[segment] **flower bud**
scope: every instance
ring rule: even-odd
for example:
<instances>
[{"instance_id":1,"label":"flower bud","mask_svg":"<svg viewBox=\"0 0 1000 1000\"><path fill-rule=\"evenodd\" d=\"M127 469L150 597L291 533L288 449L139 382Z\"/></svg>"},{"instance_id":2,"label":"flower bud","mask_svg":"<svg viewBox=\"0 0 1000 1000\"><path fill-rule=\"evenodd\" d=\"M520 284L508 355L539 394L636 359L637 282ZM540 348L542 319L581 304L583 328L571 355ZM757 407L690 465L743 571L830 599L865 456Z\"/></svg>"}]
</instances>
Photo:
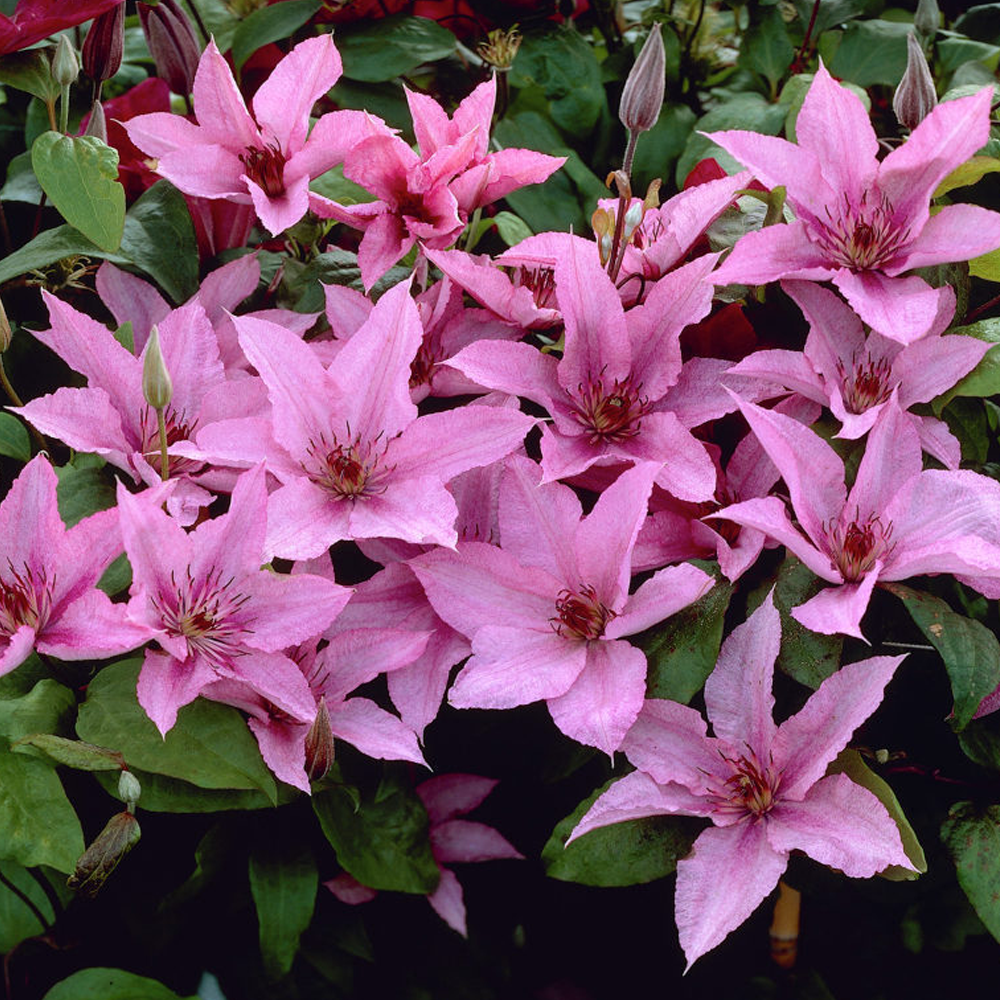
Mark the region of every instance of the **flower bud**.
<instances>
[{"instance_id":1,"label":"flower bud","mask_svg":"<svg viewBox=\"0 0 1000 1000\"><path fill-rule=\"evenodd\" d=\"M125 3L122 2L95 18L82 46L82 62L84 71L92 80L100 82L110 79L117 73L122 63L124 39Z\"/></svg>"},{"instance_id":2,"label":"flower bud","mask_svg":"<svg viewBox=\"0 0 1000 1000\"><path fill-rule=\"evenodd\" d=\"M108 134L105 114L102 105L100 101L95 101L90 114L87 125L84 131L84 135L96 137L106 144L108 141Z\"/></svg>"},{"instance_id":3,"label":"flower bud","mask_svg":"<svg viewBox=\"0 0 1000 1000\"><path fill-rule=\"evenodd\" d=\"M150 406L157 410L163 410L172 400L172 382L161 352L157 326L151 328L144 356L142 386L145 399Z\"/></svg>"},{"instance_id":4,"label":"flower bud","mask_svg":"<svg viewBox=\"0 0 1000 1000\"><path fill-rule=\"evenodd\" d=\"M927 37L934 35L940 26L941 18L940 11L937 0L919 0L914 17L914 27L922 36Z\"/></svg>"},{"instance_id":5,"label":"flower bud","mask_svg":"<svg viewBox=\"0 0 1000 1000\"><path fill-rule=\"evenodd\" d=\"M66 880L69 887L90 897L94 897L120 862L140 838L140 829L136 818L127 810L112 817L94 841L78 859L74 873Z\"/></svg>"},{"instance_id":6,"label":"flower bud","mask_svg":"<svg viewBox=\"0 0 1000 1000\"><path fill-rule=\"evenodd\" d=\"M0 303L0 354L5 353L10 347L12 340L12 330L1 300Z\"/></svg>"},{"instance_id":7,"label":"flower bud","mask_svg":"<svg viewBox=\"0 0 1000 1000\"><path fill-rule=\"evenodd\" d=\"M129 812L134 812L136 804L141 795L141 785L139 781L133 773L127 770L122 770L119 777L118 790L118 795L121 801L124 802Z\"/></svg>"},{"instance_id":8,"label":"flower bud","mask_svg":"<svg viewBox=\"0 0 1000 1000\"><path fill-rule=\"evenodd\" d=\"M933 79L926 59L915 34L911 32L907 35L908 57L907 68L894 94L892 105L898 121L905 128L912 131L936 107L937 97Z\"/></svg>"},{"instance_id":9,"label":"flower bud","mask_svg":"<svg viewBox=\"0 0 1000 1000\"><path fill-rule=\"evenodd\" d=\"M306 736L305 743L305 768L310 781L319 780L327 774L334 762L334 739L330 725L329 713L325 702L325 698L321 696L316 716Z\"/></svg>"},{"instance_id":10,"label":"flower bud","mask_svg":"<svg viewBox=\"0 0 1000 1000\"><path fill-rule=\"evenodd\" d=\"M75 82L79 74L80 64L76 53L67 35L62 33L59 37L52 60L52 77L62 87L70 86Z\"/></svg>"},{"instance_id":11,"label":"flower bud","mask_svg":"<svg viewBox=\"0 0 1000 1000\"><path fill-rule=\"evenodd\" d=\"M619 106L619 117L624 126L633 134L647 131L656 124L664 100L665 82L665 54L661 33L661 24L656 22L627 78Z\"/></svg>"},{"instance_id":12,"label":"flower bud","mask_svg":"<svg viewBox=\"0 0 1000 1000\"><path fill-rule=\"evenodd\" d=\"M487 40L479 44L477 52L484 62L493 67L499 72L508 72L515 58L522 40L516 24L509 29L495 29L488 32Z\"/></svg>"},{"instance_id":13,"label":"flower bud","mask_svg":"<svg viewBox=\"0 0 1000 1000\"><path fill-rule=\"evenodd\" d=\"M635 229L641 222L644 214L643 207L643 203L639 201L634 201L629 207L625 214L624 227L624 239L629 239Z\"/></svg>"},{"instance_id":14,"label":"flower bud","mask_svg":"<svg viewBox=\"0 0 1000 1000\"><path fill-rule=\"evenodd\" d=\"M137 4L141 25L159 77L165 80L173 92L186 97L191 93L200 57L200 51L191 23L175 0L160 0L153 6L142 1Z\"/></svg>"}]
</instances>

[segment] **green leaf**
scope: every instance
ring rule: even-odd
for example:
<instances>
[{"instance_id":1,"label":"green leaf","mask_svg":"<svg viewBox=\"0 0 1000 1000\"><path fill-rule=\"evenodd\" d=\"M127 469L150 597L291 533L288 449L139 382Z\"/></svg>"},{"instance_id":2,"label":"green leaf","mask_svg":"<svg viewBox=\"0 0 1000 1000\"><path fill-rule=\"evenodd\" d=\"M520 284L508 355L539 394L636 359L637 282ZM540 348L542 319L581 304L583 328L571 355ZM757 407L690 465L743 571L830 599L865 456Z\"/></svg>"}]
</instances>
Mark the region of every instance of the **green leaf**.
<instances>
[{"instance_id":1,"label":"green leaf","mask_svg":"<svg viewBox=\"0 0 1000 1000\"><path fill-rule=\"evenodd\" d=\"M699 691L716 664L722 639L724 619L734 588L727 580L719 578L711 590L697 602L632 640L648 656L647 697L673 700L685 704Z\"/></svg>"},{"instance_id":2,"label":"green leaf","mask_svg":"<svg viewBox=\"0 0 1000 1000\"><path fill-rule=\"evenodd\" d=\"M605 91L601 81L601 72L593 47L576 28L560 26L539 34L529 34L524 37L510 71L510 84L516 88L538 87L548 101L551 121L569 135L582 138L593 130L606 103Z\"/></svg>"},{"instance_id":3,"label":"green leaf","mask_svg":"<svg viewBox=\"0 0 1000 1000\"><path fill-rule=\"evenodd\" d=\"M940 416L945 406L955 397L988 397L1000 393L1000 353L995 348L986 353L978 364L952 387L932 402L932 407L936 415ZM955 328L950 335L966 335L991 343L1000 343L1000 318L989 318L968 326Z\"/></svg>"},{"instance_id":4,"label":"green leaf","mask_svg":"<svg viewBox=\"0 0 1000 1000\"><path fill-rule=\"evenodd\" d=\"M983 64L993 73L997 67L997 58L1000 53L1000 49L997 45L980 42L964 38L951 37L942 39L936 43L936 52L940 65L940 73L945 74L951 73L968 62L978 62Z\"/></svg>"},{"instance_id":5,"label":"green leaf","mask_svg":"<svg viewBox=\"0 0 1000 1000\"><path fill-rule=\"evenodd\" d=\"M401 783L386 781L374 798L365 796L357 806L353 797L342 785L312 795L312 804L324 833L336 852L339 863L361 883L374 889L426 894L433 892L441 875L430 849L427 814L420 800L412 790Z\"/></svg>"},{"instance_id":6,"label":"green leaf","mask_svg":"<svg viewBox=\"0 0 1000 1000\"><path fill-rule=\"evenodd\" d=\"M27 244L0 260L0 285L32 270L45 268L67 257L81 255L106 259L118 264L129 264L129 260L119 254L111 254L103 252L72 226L64 225L42 232Z\"/></svg>"},{"instance_id":7,"label":"green leaf","mask_svg":"<svg viewBox=\"0 0 1000 1000\"><path fill-rule=\"evenodd\" d=\"M289 973L299 946L300 937L311 921L318 887L318 876L315 858L308 848L283 841L268 849L259 849L252 852L249 859L250 884L258 918L260 947L266 976L273 981L281 978Z\"/></svg>"},{"instance_id":8,"label":"green leaf","mask_svg":"<svg viewBox=\"0 0 1000 1000\"><path fill-rule=\"evenodd\" d=\"M32 166L39 183L52 203L67 221L100 248L111 253L121 246L125 218L125 190L118 180L118 152L93 136L65 136L58 132L48 131L37 138L32 146Z\"/></svg>"},{"instance_id":9,"label":"green leaf","mask_svg":"<svg viewBox=\"0 0 1000 1000\"><path fill-rule=\"evenodd\" d=\"M1000 882L1000 805L992 805L980 810L972 802L958 802L952 806L941 828L941 837L956 867L959 883L982 922L996 939L1000 941L1000 893L996 890Z\"/></svg>"},{"instance_id":10,"label":"green leaf","mask_svg":"<svg viewBox=\"0 0 1000 1000\"><path fill-rule=\"evenodd\" d=\"M513 246L533 235L532 230L524 220L511 212L501 211L496 214L492 220L496 225L499 234L508 247Z\"/></svg>"},{"instance_id":11,"label":"green leaf","mask_svg":"<svg viewBox=\"0 0 1000 1000\"><path fill-rule=\"evenodd\" d=\"M68 874L74 870L76 861L85 846L79 821L56 773L48 763L25 755L10 752L6 742L0 740L0 857L12 860L26 867L46 865Z\"/></svg>"},{"instance_id":12,"label":"green leaf","mask_svg":"<svg viewBox=\"0 0 1000 1000\"><path fill-rule=\"evenodd\" d=\"M0 862L0 874L25 894L46 919L46 924L42 925L36 915L18 895L4 884L0 884L0 953L6 954L24 939L43 933L55 919L54 910L43 889L24 867L9 861Z\"/></svg>"},{"instance_id":13,"label":"green leaf","mask_svg":"<svg viewBox=\"0 0 1000 1000\"><path fill-rule=\"evenodd\" d=\"M558 824L542 850L541 859L548 875L559 880L594 886L625 886L649 882L673 873L678 860L689 853L694 841L706 824L700 819L678 816L657 816L622 822L591 831L565 848L565 842L588 809L618 779L614 779L599 788Z\"/></svg>"},{"instance_id":14,"label":"green leaf","mask_svg":"<svg viewBox=\"0 0 1000 1000\"><path fill-rule=\"evenodd\" d=\"M969 272L971 276L996 283L1000 282L1000 248L969 260Z\"/></svg>"},{"instance_id":15,"label":"green leaf","mask_svg":"<svg viewBox=\"0 0 1000 1000\"><path fill-rule=\"evenodd\" d=\"M338 248L334 248L318 255L306 265L295 268L297 262L286 259L284 276L279 293L279 304L300 312L322 312L325 307L322 284L336 284L364 290L356 254ZM371 294L375 301L391 286L408 277L409 270L397 264L391 268L374 285Z\"/></svg>"},{"instance_id":16,"label":"green leaf","mask_svg":"<svg viewBox=\"0 0 1000 1000\"><path fill-rule=\"evenodd\" d=\"M402 15L395 15L375 20L364 19L338 27L336 42L343 61L344 77L365 82L389 81L426 62L431 62L447 57L455 51L456 40L454 35L436 22L427 18Z\"/></svg>"},{"instance_id":17,"label":"green leaf","mask_svg":"<svg viewBox=\"0 0 1000 1000\"><path fill-rule=\"evenodd\" d=\"M115 489L102 469L90 467L78 468L68 465L55 468L58 477L57 498L60 515L68 527L72 527L85 517L98 511L115 507L116 499Z\"/></svg>"},{"instance_id":18,"label":"green leaf","mask_svg":"<svg viewBox=\"0 0 1000 1000\"><path fill-rule=\"evenodd\" d=\"M0 412L0 455L10 457L22 462L28 462L31 457L30 439L27 429L21 420L13 414L5 412Z\"/></svg>"},{"instance_id":19,"label":"green leaf","mask_svg":"<svg viewBox=\"0 0 1000 1000\"><path fill-rule=\"evenodd\" d=\"M956 613L941 599L899 584L891 583L884 585L901 600L916 624L941 655L950 679L954 703L953 714L949 721L955 731L961 731L969 722L982 700L1000 685L1000 643L991 631L980 623Z\"/></svg>"},{"instance_id":20,"label":"green leaf","mask_svg":"<svg viewBox=\"0 0 1000 1000\"><path fill-rule=\"evenodd\" d=\"M762 75L774 89L790 66L795 56L795 50L788 36L783 18L777 6L758 8L757 15L745 33L740 47L739 64Z\"/></svg>"},{"instance_id":21,"label":"green leaf","mask_svg":"<svg viewBox=\"0 0 1000 1000\"><path fill-rule=\"evenodd\" d=\"M134 342L134 334L133 325L131 320L125 320L113 333L115 340L125 348L130 353L135 353Z\"/></svg>"},{"instance_id":22,"label":"green leaf","mask_svg":"<svg viewBox=\"0 0 1000 1000\"><path fill-rule=\"evenodd\" d=\"M982 465L987 460L990 442L984 401L972 398L957 397L953 399L941 414L949 429L959 439L963 459L976 465Z\"/></svg>"},{"instance_id":23,"label":"green leaf","mask_svg":"<svg viewBox=\"0 0 1000 1000\"><path fill-rule=\"evenodd\" d=\"M275 782L262 760L255 740L238 710L204 699L198 699L180 710L176 724L164 739L136 701L136 684L141 660L130 659L105 666L89 684L86 701L80 706L76 729L82 740L121 751L130 767L178 778L204 788L217 789L261 789L273 802L277 799Z\"/></svg>"},{"instance_id":24,"label":"green leaf","mask_svg":"<svg viewBox=\"0 0 1000 1000\"><path fill-rule=\"evenodd\" d=\"M4 202L16 201L36 205L40 205L43 193L32 168L30 150L27 150L12 158L8 166L5 183L0 191L0 199Z\"/></svg>"},{"instance_id":25,"label":"green leaf","mask_svg":"<svg viewBox=\"0 0 1000 1000\"><path fill-rule=\"evenodd\" d=\"M289 37L318 11L323 4L319 0L286 0L282 3L263 7L253 12L238 25L232 39L232 56L238 72L250 56L264 45Z\"/></svg>"},{"instance_id":26,"label":"green leaf","mask_svg":"<svg viewBox=\"0 0 1000 1000\"><path fill-rule=\"evenodd\" d=\"M199 286L199 256L194 227L183 195L166 180L161 180L148 189L131 207L126 215L120 250L136 266L152 277L176 303L181 303L195 294Z\"/></svg>"},{"instance_id":27,"label":"green leaf","mask_svg":"<svg viewBox=\"0 0 1000 1000\"><path fill-rule=\"evenodd\" d=\"M953 170L938 186L933 195L933 199L937 199L955 189L972 185L978 182L986 174L1000 171L1000 159L992 156L978 155L973 157Z\"/></svg>"},{"instance_id":28,"label":"green leaf","mask_svg":"<svg viewBox=\"0 0 1000 1000\"><path fill-rule=\"evenodd\" d=\"M815 690L828 677L839 669L844 636L829 636L811 632L790 615L790 610L808 600L828 585L819 579L796 557L788 556L780 566L774 584L774 600L781 617L781 644L776 665L780 670L800 683ZM748 615L759 606L773 585L766 582L749 595L747 606Z\"/></svg>"},{"instance_id":29,"label":"green leaf","mask_svg":"<svg viewBox=\"0 0 1000 1000\"><path fill-rule=\"evenodd\" d=\"M352 205L370 202L376 200L374 196L364 188L345 177L343 173L343 165L332 168L310 182L310 190L343 205Z\"/></svg>"},{"instance_id":30,"label":"green leaf","mask_svg":"<svg viewBox=\"0 0 1000 1000\"><path fill-rule=\"evenodd\" d=\"M118 969L110 968L89 968L78 972L57 984L45 994L43 1000L185 1000L178 994L170 990L157 981ZM186 1000L198 1000L198 997L188 997Z\"/></svg>"},{"instance_id":31,"label":"green leaf","mask_svg":"<svg viewBox=\"0 0 1000 1000\"><path fill-rule=\"evenodd\" d=\"M55 733L67 729L76 701L74 693L68 688L51 679L44 679L37 682L30 692L18 698L0 700L0 735L12 741L37 733Z\"/></svg>"},{"instance_id":32,"label":"green leaf","mask_svg":"<svg viewBox=\"0 0 1000 1000\"><path fill-rule=\"evenodd\" d=\"M868 768L860 754L856 750L844 749L828 767L827 774L844 773L854 782L872 792L885 807L898 828L905 853L917 872L912 871L902 866L892 865L878 874L891 881L914 880L927 871L926 857L918 838L890 786L877 774Z\"/></svg>"},{"instance_id":33,"label":"green leaf","mask_svg":"<svg viewBox=\"0 0 1000 1000\"><path fill-rule=\"evenodd\" d=\"M132 581L132 568L124 551L109 565L97 583L97 587L113 598L127 589Z\"/></svg>"},{"instance_id":34,"label":"green leaf","mask_svg":"<svg viewBox=\"0 0 1000 1000\"><path fill-rule=\"evenodd\" d=\"M28 93L46 102L54 101L60 94L60 85L53 79L48 56L44 49L32 49L7 54L0 61L0 83Z\"/></svg>"},{"instance_id":35,"label":"green leaf","mask_svg":"<svg viewBox=\"0 0 1000 1000\"><path fill-rule=\"evenodd\" d=\"M912 30L912 24L876 19L864 21L855 21L848 25L828 67L831 74L839 79L847 80L866 88L879 84L895 87L903 77L907 62L907 50L906 37Z\"/></svg>"},{"instance_id":36,"label":"green leaf","mask_svg":"<svg viewBox=\"0 0 1000 1000\"><path fill-rule=\"evenodd\" d=\"M19 738L17 746L29 746L40 750L53 760L79 770L92 771L110 771L119 772L125 767L124 757L118 752L77 740L73 740L43 732Z\"/></svg>"},{"instance_id":37,"label":"green leaf","mask_svg":"<svg viewBox=\"0 0 1000 1000\"><path fill-rule=\"evenodd\" d=\"M826 30L849 21L866 13L866 5L864 0L820 0L818 7L813 0L792 0L800 23L804 28L809 24L815 10L816 16L811 37L816 40Z\"/></svg>"},{"instance_id":38,"label":"green leaf","mask_svg":"<svg viewBox=\"0 0 1000 1000\"><path fill-rule=\"evenodd\" d=\"M274 799L257 790L213 789L199 787L186 781L130 767L131 772L137 777L142 787L141 806L144 812L194 814L265 809L271 809L275 804ZM118 776L105 772L97 774L97 780L112 797L117 797ZM278 786L278 806L287 803L302 794L288 786L283 784Z\"/></svg>"}]
</instances>

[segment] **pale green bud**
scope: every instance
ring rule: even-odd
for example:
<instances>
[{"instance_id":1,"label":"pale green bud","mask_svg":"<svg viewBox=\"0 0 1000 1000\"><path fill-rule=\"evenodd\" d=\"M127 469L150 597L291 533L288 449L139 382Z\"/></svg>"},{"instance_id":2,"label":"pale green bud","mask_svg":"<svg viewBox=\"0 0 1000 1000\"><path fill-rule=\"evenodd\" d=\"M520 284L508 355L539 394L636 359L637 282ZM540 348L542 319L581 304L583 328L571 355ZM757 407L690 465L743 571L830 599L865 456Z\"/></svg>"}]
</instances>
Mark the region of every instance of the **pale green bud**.
<instances>
[{"instance_id":1,"label":"pale green bud","mask_svg":"<svg viewBox=\"0 0 1000 1000\"><path fill-rule=\"evenodd\" d=\"M150 406L157 410L163 410L172 400L172 382L162 355L157 327L154 325L151 329L144 356L142 385L145 399Z\"/></svg>"},{"instance_id":2,"label":"pale green bud","mask_svg":"<svg viewBox=\"0 0 1000 1000\"><path fill-rule=\"evenodd\" d=\"M141 795L141 785L139 781L133 773L127 770L123 770L120 774L118 786L118 795L121 801L125 803L129 812L134 812L136 804Z\"/></svg>"},{"instance_id":3,"label":"pale green bud","mask_svg":"<svg viewBox=\"0 0 1000 1000\"><path fill-rule=\"evenodd\" d=\"M77 55L67 35L62 33L59 38L52 60L52 75L56 82L63 87L72 85L77 79L80 69L80 63Z\"/></svg>"}]
</instances>

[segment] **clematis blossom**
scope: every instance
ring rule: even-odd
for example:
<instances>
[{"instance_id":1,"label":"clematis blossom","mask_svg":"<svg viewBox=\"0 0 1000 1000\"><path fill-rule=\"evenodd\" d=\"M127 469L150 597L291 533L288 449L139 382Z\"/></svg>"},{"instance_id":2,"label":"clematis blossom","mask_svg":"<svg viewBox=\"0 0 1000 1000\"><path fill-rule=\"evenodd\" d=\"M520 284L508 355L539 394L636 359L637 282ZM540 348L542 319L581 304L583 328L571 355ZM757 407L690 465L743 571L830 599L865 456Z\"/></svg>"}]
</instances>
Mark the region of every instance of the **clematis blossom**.
<instances>
[{"instance_id":1,"label":"clematis blossom","mask_svg":"<svg viewBox=\"0 0 1000 1000\"><path fill-rule=\"evenodd\" d=\"M741 401L739 408L787 486L797 525L791 522L784 501L774 496L751 499L723 508L714 516L759 530L783 545L819 577L833 585L790 612L808 629L825 634L843 633L864 639L859 624L878 581L899 581L925 573L957 573L978 589L1000 582L1000 483L967 470L922 470L922 448L915 428L894 397L880 414L869 434L853 486L847 491L843 461L816 433L786 415Z\"/></svg>"},{"instance_id":2,"label":"clematis blossom","mask_svg":"<svg viewBox=\"0 0 1000 1000\"><path fill-rule=\"evenodd\" d=\"M95 584L123 547L116 509L97 512L67 529L58 512L55 472L46 457L38 455L25 466L0 504L0 539L4 540L0 563L0 677L19 666L33 650L65 660L96 659L115 655L141 646L149 636L148 630L127 620L122 606L114 604Z\"/></svg>"},{"instance_id":3,"label":"clematis blossom","mask_svg":"<svg viewBox=\"0 0 1000 1000\"><path fill-rule=\"evenodd\" d=\"M467 937L466 911L461 884L452 870L445 866L454 863L480 862L501 859L524 859L522 855L497 830L484 824L462 818L481 804L497 784L496 780L468 774L443 774L425 781L414 788L428 812L431 849L441 875L438 886L427 898L431 906L446 923L463 937ZM376 891L362 884L347 872L323 883L340 901L352 905L368 902L377 895Z\"/></svg>"},{"instance_id":4,"label":"clematis blossom","mask_svg":"<svg viewBox=\"0 0 1000 1000\"><path fill-rule=\"evenodd\" d=\"M173 727L178 711L216 680L234 680L246 684L277 709L294 718L308 718L316 709L309 686L296 664L281 650L320 635L351 596L349 590L321 577L307 575L283 576L262 568L266 518L265 473L261 464L238 478L228 513L201 524L190 533L154 505L133 497L119 485L118 498L125 548L134 572L127 609L129 621L146 628L148 637L159 644L160 650L148 649L138 678L137 695L140 704L163 735Z\"/></svg>"},{"instance_id":5,"label":"clematis blossom","mask_svg":"<svg viewBox=\"0 0 1000 1000\"><path fill-rule=\"evenodd\" d=\"M828 766L846 746L854 731L881 704L884 690L904 656L873 658L844 666L821 684L798 713L777 726L773 720L772 670L780 647L780 618L770 593L760 607L726 639L703 694L714 734L708 737L704 719L692 708L667 700L648 700L621 747L637 770L616 782L593 805L573 831L568 843L599 827L648 816L681 814L709 818L713 823L697 837L692 853L678 863L674 914L688 968L743 923L776 886L794 849L855 878L868 878L892 865L914 870L904 850L896 824L876 795L841 773L824 776Z\"/></svg>"},{"instance_id":6,"label":"clematis blossom","mask_svg":"<svg viewBox=\"0 0 1000 1000\"><path fill-rule=\"evenodd\" d=\"M879 161L877 139L860 98L836 83L821 64L795 123L798 143L745 131L705 133L770 187L783 185L797 219L785 225L776 225L745 234L711 280L718 284L741 283L759 285L781 278L833 282L864 322L884 336L908 344L929 333L946 292L904 272L929 265L970 259L1000 247L1000 214L969 204L947 205L931 216L929 209L931 195L946 175L973 155L988 140L992 89L938 105L898 148Z\"/></svg>"},{"instance_id":7,"label":"clematis blossom","mask_svg":"<svg viewBox=\"0 0 1000 1000\"><path fill-rule=\"evenodd\" d=\"M309 129L309 113L315 102L332 88L342 73L341 59L330 35L319 35L299 43L281 60L254 96L250 114L226 62L212 39L202 55L192 88L196 124L170 112L140 115L123 124L134 145L157 160L157 172L187 195L252 204L263 225L275 236L296 223L311 209L319 214L331 203L309 190L309 181L339 163L353 146L370 136L390 133L382 121L364 112L345 110L326 113Z\"/></svg>"},{"instance_id":8,"label":"clematis blossom","mask_svg":"<svg viewBox=\"0 0 1000 1000\"><path fill-rule=\"evenodd\" d=\"M941 336L954 315L955 296L949 285L945 287L940 310L927 335L907 346L873 332L866 337L858 315L832 292L815 283L788 280L781 285L803 311L811 326L804 351L772 350L756 352L728 370L727 375L757 378L781 385L829 408L842 426L837 436L854 441L868 432L896 389L897 403L905 411L915 404L930 402L974 368L993 345L970 336ZM930 416L906 413L919 435L923 449L950 468L957 468L961 459L960 444L943 422Z\"/></svg>"},{"instance_id":9,"label":"clematis blossom","mask_svg":"<svg viewBox=\"0 0 1000 1000\"><path fill-rule=\"evenodd\" d=\"M657 470L656 463L643 463L622 473L603 493L586 519L573 491L559 483L541 484L541 469L527 458L508 458L500 489L500 527L502 548L479 542L461 543L455 553L439 549L409 562L439 617L471 640L473 653L449 691L449 702L457 708L508 708L545 699L557 728L572 738L612 755L640 710L645 692L646 655L623 639L678 612L705 594L713 584L712 578L693 565L662 569L630 595L631 556Z\"/></svg>"}]
</instances>

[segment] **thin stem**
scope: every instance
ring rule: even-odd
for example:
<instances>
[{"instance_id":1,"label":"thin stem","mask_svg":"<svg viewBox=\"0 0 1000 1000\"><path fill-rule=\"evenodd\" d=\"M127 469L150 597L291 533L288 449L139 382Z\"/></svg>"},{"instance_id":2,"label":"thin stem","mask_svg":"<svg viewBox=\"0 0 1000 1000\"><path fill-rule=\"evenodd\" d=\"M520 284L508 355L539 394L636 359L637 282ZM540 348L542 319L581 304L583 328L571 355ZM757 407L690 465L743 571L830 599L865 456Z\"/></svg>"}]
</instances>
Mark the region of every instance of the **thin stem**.
<instances>
[{"instance_id":1,"label":"thin stem","mask_svg":"<svg viewBox=\"0 0 1000 1000\"><path fill-rule=\"evenodd\" d=\"M882 645L888 647L933 652L935 648L931 645L889 641L883 641Z\"/></svg>"},{"instance_id":2,"label":"thin stem","mask_svg":"<svg viewBox=\"0 0 1000 1000\"><path fill-rule=\"evenodd\" d=\"M986 312L1000 304L1000 294L984 303L971 312L967 314L964 321L966 325L970 324L976 321Z\"/></svg>"},{"instance_id":3,"label":"thin stem","mask_svg":"<svg viewBox=\"0 0 1000 1000\"><path fill-rule=\"evenodd\" d=\"M169 459L167 447L167 434L163 407L156 410L160 444L161 479L165 481L169 479Z\"/></svg>"},{"instance_id":4,"label":"thin stem","mask_svg":"<svg viewBox=\"0 0 1000 1000\"><path fill-rule=\"evenodd\" d=\"M60 99L60 123L59 131L64 135L68 133L69 110L70 100L70 86L66 85L62 87Z\"/></svg>"},{"instance_id":5,"label":"thin stem","mask_svg":"<svg viewBox=\"0 0 1000 1000\"><path fill-rule=\"evenodd\" d=\"M23 407L24 405L14 389L7 375L3 361L2 355L0 355L0 384L10 400L17 407Z\"/></svg>"},{"instance_id":6,"label":"thin stem","mask_svg":"<svg viewBox=\"0 0 1000 1000\"><path fill-rule=\"evenodd\" d=\"M4 248L6 254L11 253L13 249L9 227L7 222L6 215L1 202L0 203L0 236L3 240Z\"/></svg>"},{"instance_id":7,"label":"thin stem","mask_svg":"<svg viewBox=\"0 0 1000 1000\"><path fill-rule=\"evenodd\" d=\"M30 897L21 889L0 872L0 882L23 902L33 914L40 924L43 932L48 931L50 926L44 915ZM30 872L30 868L25 870Z\"/></svg>"},{"instance_id":8,"label":"thin stem","mask_svg":"<svg viewBox=\"0 0 1000 1000\"><path fill-rule=\"evenodd\" d=\"M627 176L631 185L631 171L639 133L630 129L629 136L623 161L623 165L622 169Z\"/></svg>"},{"instance_id":9,"label":"thin stem","mask_svg":"<svg viewBox=\"0 0 1000 1000\"><path fill-rule=\"evenodd\" d=\"M57 123L55 107L55 100L46 100L46 107L50 128L53 131L57 131Z\"/></svg>"},{"instance_id":10,"label":"thin stem","mask_svg":"<svg viewBox=\"0 0 1000 1000\"><path fill-rule=\"evenodd\" d=\"M188 0L187 5L190 10L195 21L202 36L204 45L208 45L210 35L201 17L200 13L194 0Z\"/></svg>"},{"instance_id":11,"label":"thin stem","mask_svg":"<svg viewBox=\"0 0 1000 1000\"><path fill-rule=\"evenodd\" d=\"M805 59L805 54L810 43L813 30L814 29L820 6L821 0L814 0L811 16L800 48L796 55L789 72L794 75L800 72Z\"/></svg>"},{"instance_id":12,"label":"thin stem","mask_svg":"<svg viewBox=\"0 0 1000 1000\"><path fill-rule=\"evenodd\" d=\"M64 910L62 901L49 881L40 872L33 868L25 868L29 875L33 878L43 891L52 909L53 913L57 919L61 915Z\"/></svg>"}]
</instances>

